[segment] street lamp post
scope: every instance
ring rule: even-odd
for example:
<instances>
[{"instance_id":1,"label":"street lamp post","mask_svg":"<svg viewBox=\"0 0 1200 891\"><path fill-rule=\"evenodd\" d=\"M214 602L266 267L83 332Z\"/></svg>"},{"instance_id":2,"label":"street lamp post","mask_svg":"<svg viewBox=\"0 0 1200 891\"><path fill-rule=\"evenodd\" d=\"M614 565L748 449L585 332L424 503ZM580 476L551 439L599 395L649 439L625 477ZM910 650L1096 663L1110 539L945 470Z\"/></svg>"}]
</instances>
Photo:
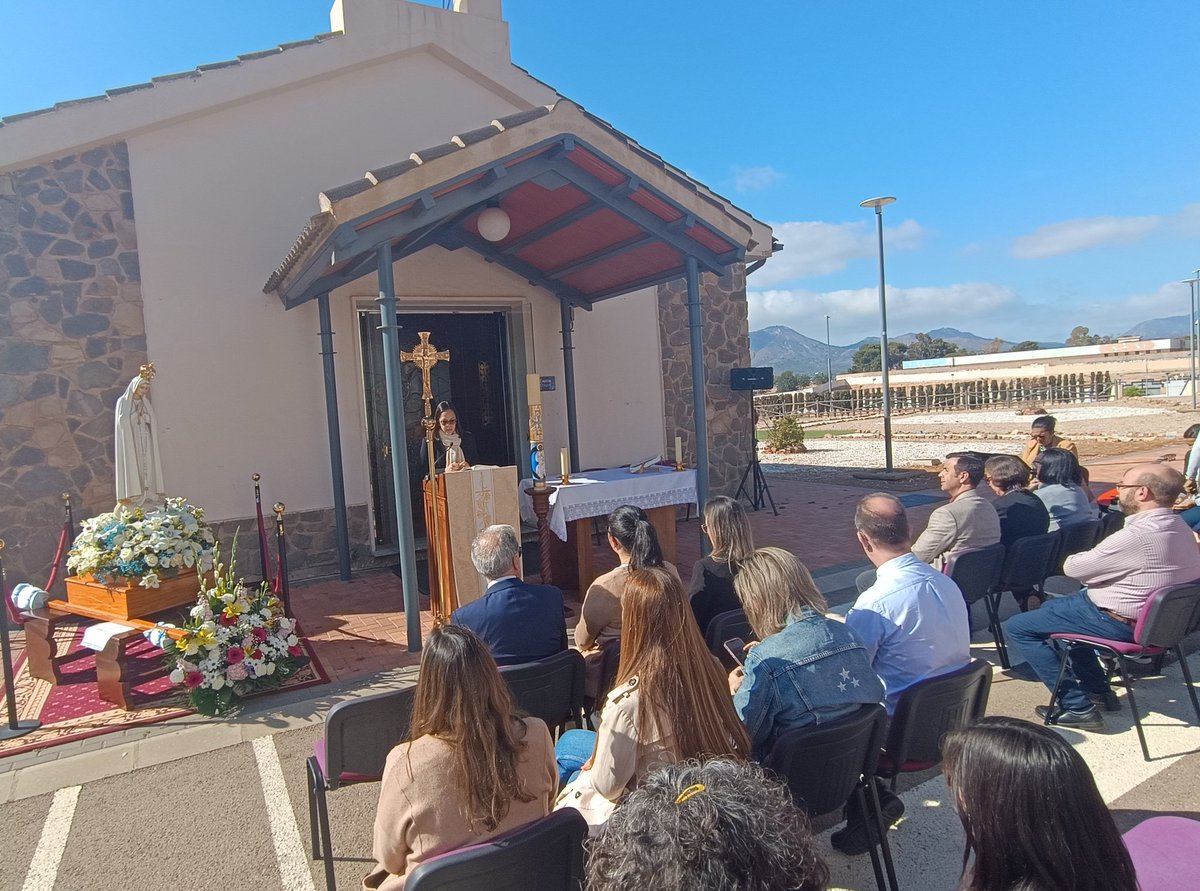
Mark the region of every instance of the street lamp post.
<instances>
[{"instance_id":1,"label":"street lamp post","mask_svg":"<svg viewBox=\"0 0 1200 891\"><path fill-rule=\"evenodd\" d=\"M831 353L830 326L830 314L825 315L827 337L826 341L827 347L827 380L826 382L828 391L832 391L832 376Z\"/></svg>"},{"instance_id":2,"label":"street lamp post","mask_svg":"<svg viewBox=\"0 0 1200 891\"><path fill-rule=\"evenodd\" d=\"M881 365L883 396L883 421L885 452L885 466L888 471L893 469L892 435L891 426L891 405L889 383L887 331L882 207L896 201L896 197L884 196L861 201L859 207L873 207L875 211L878 245L879 281L879 297L881 321Z\"/></svg>"},{"instance_id":3,"label":"street lamp post","mask_svg":"<svg viewBox=\"0 0 1200 891\"><path fill-rule=\"evenodd\" d=\"M1189 284L1190 292L1189 350L1192 405L1194 411L1197 407L1197 359L1200 346L1197 342L1197 313L1196 292L1197 284L1200 279L1200 270L1196 270L1196 277L1191 278L1183 281Z\"/></svg>"}]
</instances>

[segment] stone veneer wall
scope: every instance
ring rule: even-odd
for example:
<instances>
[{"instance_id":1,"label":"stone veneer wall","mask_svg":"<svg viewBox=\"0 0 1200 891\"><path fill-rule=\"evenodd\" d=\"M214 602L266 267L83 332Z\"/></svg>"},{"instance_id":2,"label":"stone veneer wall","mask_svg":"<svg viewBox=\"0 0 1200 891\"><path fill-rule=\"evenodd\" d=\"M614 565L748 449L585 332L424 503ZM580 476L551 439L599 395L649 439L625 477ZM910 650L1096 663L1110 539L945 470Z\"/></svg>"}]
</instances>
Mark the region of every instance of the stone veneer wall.
<instances>
[{"instance_id":1,"label":"stone veneer wall","mask_svg":"<svg viewBox=\"0 0 1200 891\"><path fill-rule=\"evenodd\" d=\"M710 495L735 495L740 478L752 456L754 443L751 427L751 401L748 393L732 391L729 386L730 368L748 366L750 362L747 304L744 267L738 263L720 277L706 273L700 279L705 361L710 470ZM677 434L683 437L684 463L694 465L696 460L686 282L681 279L659 286L658 295L663 368L666 441L670 450Z\"/></svg>"},{"instance_id":2,"label":"stone veneer wall","mask_svg":"<svg viewBox=\"0 0 1200 891\"><path fill-rule=\"evenodd\" d=\"M283 513L287 545L289 580L294 581L319 577L336 576L339 571L333 508ZM260 550L256 517L218 521L211 525L226 555L236 539L238 572L245 578L257 578L261 573ZM385 558L375 558L367 545L372 535L369 507L365 504L347 506L352 570L394 565L398 559L395 555ZM267 529L270 573L275 574L276 536L275 514L264 503L264 517Z\"/></svg>"},{"instance_id":3,"label":"stone veneer wall","mask_svg":"<svg viewBox=\"0 0 1200 891\"><path fill-rule=\"evenodd\" d=\"M0 535L7 543L4 560L10 584L24 581L45 584L63 517L62 493L71 493L76 519L110 509L114 503L113 410L117 398L146 356L139 264L127 148L121 141L0 175Z\"/></svg>"}]
</instances>

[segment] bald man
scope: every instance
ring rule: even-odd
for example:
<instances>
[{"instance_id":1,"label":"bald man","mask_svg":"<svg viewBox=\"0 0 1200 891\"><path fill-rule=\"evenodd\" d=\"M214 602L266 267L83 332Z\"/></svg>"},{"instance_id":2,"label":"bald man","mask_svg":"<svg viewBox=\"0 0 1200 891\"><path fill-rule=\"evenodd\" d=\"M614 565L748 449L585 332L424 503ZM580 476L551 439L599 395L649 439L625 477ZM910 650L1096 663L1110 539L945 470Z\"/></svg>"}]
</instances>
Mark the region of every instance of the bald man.
<instances>
[{"instance_id":1,"label":"bald man","mask_svg":"<svg viewBox=\"0 0 1200 891\"><path fill-rule=\"evenodd\" d=\"M1016 615L1006 623L1005 632L1012 649L1020 653L1046 686L1052 689L1058 673L1059 656L1047 639L1052 633L1070 632L1132 642L1134 628L1145 601L1154 590L1200 580L1200 554L1192 530L1171 509L1185 482L1182 473L1161 464L1141 464L1128 469L1117 486L1119 501L1127 517L1124 528L1101 541L1094 549L1067 557L1063 571L1086 587L1074 595L1049 600L1040 610ZM1093 649L1072 648L1069 674L1065 677L1054 708L1040 706L1035 710L1047 723L1087 730L1103 730L1104 724L1097 703L1112 711L1119 707Z\"/></svg>"}]
</instances>

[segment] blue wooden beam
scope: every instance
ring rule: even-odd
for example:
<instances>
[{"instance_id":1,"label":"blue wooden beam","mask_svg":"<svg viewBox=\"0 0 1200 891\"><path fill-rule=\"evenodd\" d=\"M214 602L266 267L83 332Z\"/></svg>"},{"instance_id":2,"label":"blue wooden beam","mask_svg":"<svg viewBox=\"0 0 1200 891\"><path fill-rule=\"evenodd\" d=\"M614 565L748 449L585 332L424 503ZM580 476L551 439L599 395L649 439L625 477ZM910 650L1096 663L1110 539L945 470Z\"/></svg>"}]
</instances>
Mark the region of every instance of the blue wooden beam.
<instances>
[{"instance_id":1,"label":"blue wooden beam","mask_svg":"<svg viewBox=\"0 0 1200 891\"><path fill-rule=\"evenodd\" d=\"M513 254L553 233L597 212L599 206L589 201L576 208L550 220L518 238L504 244L500 251L505 254Z\"/></svg>"},{"instance_id":2,"label":"blue wooden beam","mask_svg":"<svg viewBox=\"0 0 1200 891\"><path fill-rule=\"evenodd\" d=\"M641 233L567 264L544 272L547 279L558 280L602 261L611 259L658 240L653 233Z\"/></svg>"},{"instance_id":3,"label":"blue wooden beam","mask_svg":"<svg viewBox=\"0 0 1200 891\"><path fill-rule=\"evenodd\" d=\"M592 300L575 289L547 278L541 270L512 256L505 255L493 244L462 229L442 232L438 242L449 249L454 249L451 245L467 247L489 260L506 268L535 286L540 287L573 305L590 311L592 307Z\"/></svg>"}]
</instances>

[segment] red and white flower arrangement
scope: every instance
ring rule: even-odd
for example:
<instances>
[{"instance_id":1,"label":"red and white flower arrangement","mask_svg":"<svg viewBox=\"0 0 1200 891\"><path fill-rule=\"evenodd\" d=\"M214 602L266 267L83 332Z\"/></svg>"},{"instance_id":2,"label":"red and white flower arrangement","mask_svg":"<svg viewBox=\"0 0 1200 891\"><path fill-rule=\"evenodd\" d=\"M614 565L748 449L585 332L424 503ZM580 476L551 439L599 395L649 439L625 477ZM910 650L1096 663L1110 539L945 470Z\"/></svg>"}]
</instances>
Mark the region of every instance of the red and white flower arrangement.
<instances>
[{"instance_id":1,"label":"red and white flower arrangement","mask_svg":"<svg viewBox=\"0 0 1200 891\"><path fill-rule=\"evenodd\" d=\"M170 680L187 687L190 704L200 713L211 716L228 714L238 708L240 698L252 692L278 687L308 661L297 635L295 621L284 614L283 605L264 582L254 589L246 585L235 576L236 551L227 567L217 562L213 586L208 587L201 575L201 588L197 603L182 627L183 634L172 639L164 633L154 641L165 649L171 669Z\"/></svg>"}]
</instances>

